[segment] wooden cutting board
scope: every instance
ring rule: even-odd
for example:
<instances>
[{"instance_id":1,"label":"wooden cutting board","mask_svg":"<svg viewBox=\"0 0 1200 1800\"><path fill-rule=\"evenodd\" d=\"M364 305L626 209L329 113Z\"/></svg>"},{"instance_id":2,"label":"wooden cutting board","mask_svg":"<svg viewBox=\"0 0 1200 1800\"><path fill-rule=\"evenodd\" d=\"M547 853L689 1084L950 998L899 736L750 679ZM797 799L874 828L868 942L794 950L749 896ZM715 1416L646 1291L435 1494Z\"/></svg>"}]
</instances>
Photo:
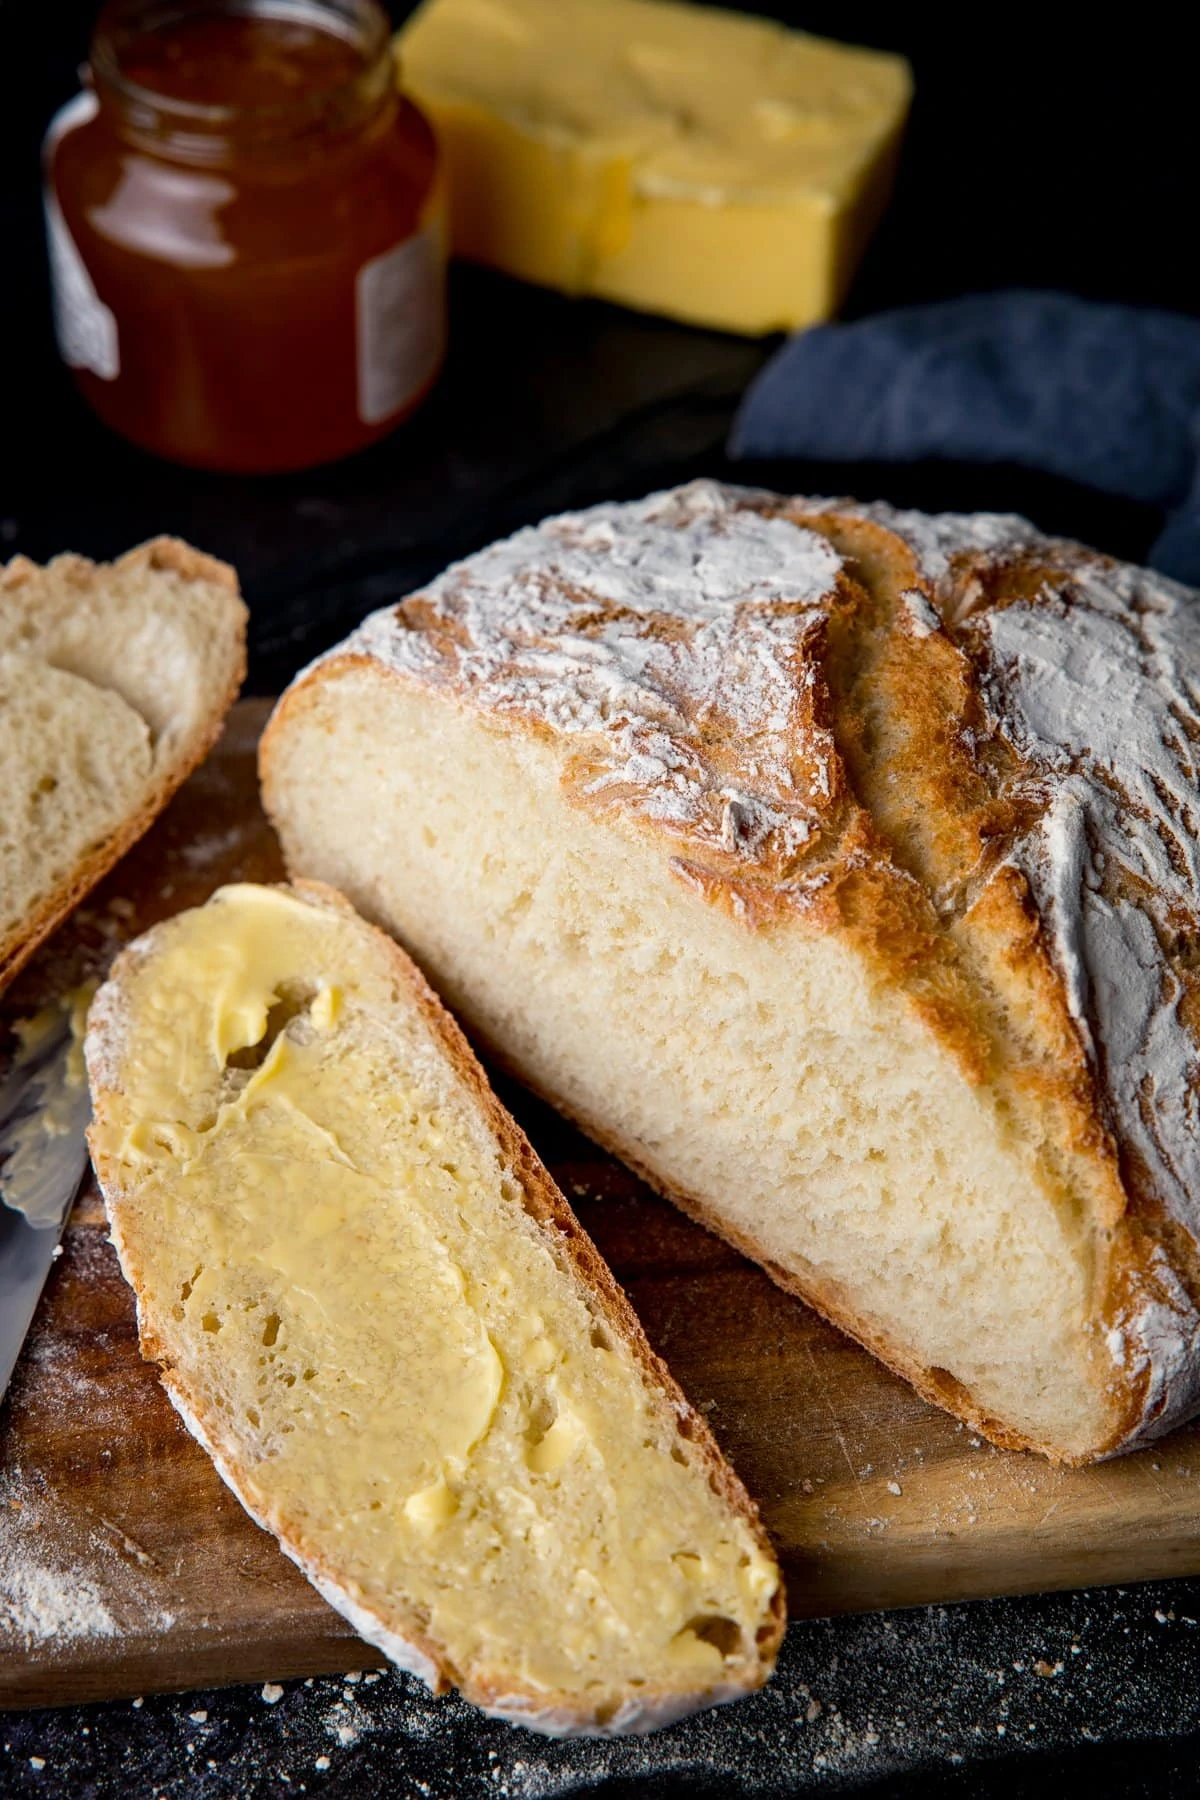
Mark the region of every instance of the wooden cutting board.
<instances>
[{"instance_id":1,"label":"wooden cutting board","mask_svg":"<svg viewBox=\"0 0 1200 1800\"><path fill-rule=\"evenodd\" d=\"M1154 1449L1085 1471L1058 1471L1034 1456L999 1452L935 1409L717 1240L689 1223L546 1109L506 1083L501 1089L626 1289L646 1329L758 1500L785 1566L793 1617L1200 1573L1200 1427L1183 1430ZM0 1419L0 1706L51 1704L213 1684L342 1671L379 1660L324 1603L229 1494L181 1425L137 1350L133 1305L117 1266L94 1185L82 1194ZM237 707L222 743L151 832L5 997L2 1010L15 1017L105 966L122 940L231 879L277 879L279 853L257 803L254 751L266 704Z\"/></svg>"}]
</instances>

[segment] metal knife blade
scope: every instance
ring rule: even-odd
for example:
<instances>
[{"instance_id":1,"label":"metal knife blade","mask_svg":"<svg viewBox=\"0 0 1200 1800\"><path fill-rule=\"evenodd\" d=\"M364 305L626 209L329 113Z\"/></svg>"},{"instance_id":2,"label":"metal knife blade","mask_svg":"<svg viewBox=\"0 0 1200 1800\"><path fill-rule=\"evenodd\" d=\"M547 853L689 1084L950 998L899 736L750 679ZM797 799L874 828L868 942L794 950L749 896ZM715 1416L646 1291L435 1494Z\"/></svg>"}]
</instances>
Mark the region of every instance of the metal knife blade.
<instances>
[{"instance_id":1,"label":"metal knife blade","mask_svg":"<svg viewBox=\"0 0 1200 1800\"><path fill-rule=\"evenodd\" d=\"M83 1071L79 1039L83 1008L74 995L45 1010L15 1033L16 1048L6 1074L0 1079L0 1398L4 1394L30 1325L87 1163L86 1131L91 1103Z\"/></svg>"}]
</instances>

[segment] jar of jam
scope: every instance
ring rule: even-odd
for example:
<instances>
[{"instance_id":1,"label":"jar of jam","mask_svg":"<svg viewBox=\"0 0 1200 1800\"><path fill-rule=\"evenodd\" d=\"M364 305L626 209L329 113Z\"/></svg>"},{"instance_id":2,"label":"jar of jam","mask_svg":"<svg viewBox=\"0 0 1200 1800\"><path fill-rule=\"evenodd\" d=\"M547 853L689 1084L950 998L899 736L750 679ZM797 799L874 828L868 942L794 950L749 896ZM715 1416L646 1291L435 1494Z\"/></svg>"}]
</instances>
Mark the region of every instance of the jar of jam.
<instances>
[{"instance_id":1,"label":"jar of jam","mask_svg":"<svg viewBox=\"0 0 1200 1800\"><path fill-rule=\"evenodd\" d=\"M45 143L46 211L58 344L87 400L107 423L145 449L192 466L242 472L291 470L338 458L380 438L415 407L433 384L443 355L445 246L436 142L426 119L399 91L388 20L375 0L119 0L104 11L93 40L84 91L55 118Z\"/></svg>"}]
</instances>

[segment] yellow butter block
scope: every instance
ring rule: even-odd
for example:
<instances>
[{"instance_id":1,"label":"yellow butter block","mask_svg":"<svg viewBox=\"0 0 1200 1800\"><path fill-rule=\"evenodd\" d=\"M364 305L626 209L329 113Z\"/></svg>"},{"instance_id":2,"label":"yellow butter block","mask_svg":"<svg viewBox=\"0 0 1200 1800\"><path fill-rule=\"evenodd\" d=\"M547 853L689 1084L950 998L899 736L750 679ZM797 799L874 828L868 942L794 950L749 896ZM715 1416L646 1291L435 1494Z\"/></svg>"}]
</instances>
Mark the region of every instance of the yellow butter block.
<instances>
[{"instance_id":1,"label":"yellow butter block","mask_svg":"<svg viewBox=\"0 0 1200 1800\"><path fill-rule=\"evenodd\" d=\"M455 252L566 293L591 295L705 325L756 335L810 324L834 313L887 197L912 87L909 66L898 56L849 48L743 15L662 0L427 0L399 35L402 81L438 129L448 164Z\"/></svg>"}]
</instances>

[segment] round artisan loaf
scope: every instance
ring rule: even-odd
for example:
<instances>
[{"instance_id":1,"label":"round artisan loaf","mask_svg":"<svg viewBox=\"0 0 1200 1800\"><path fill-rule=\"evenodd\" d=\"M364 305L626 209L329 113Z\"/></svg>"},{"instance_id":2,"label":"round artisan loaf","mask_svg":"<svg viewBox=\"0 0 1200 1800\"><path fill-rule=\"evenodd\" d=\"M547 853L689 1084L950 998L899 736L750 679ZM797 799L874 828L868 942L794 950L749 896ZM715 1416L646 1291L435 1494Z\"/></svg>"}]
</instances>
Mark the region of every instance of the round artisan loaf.
<instances>
[{"instance_id":1,"label":"round artisan loaf","mask_svg":"<svg viewBox=\"0 0 1200 1800\"><path fill-rule=\"evenodd\" d=\"M1179 585L996 515L931 517L849 502L790 498L707 483L551 520L459 563L420 594L380 613L298 679L281 702L262 744L263 791L293 871L333 881L405 942L449 1001L508 1064L668 1193L943 1404L997 1441L1080 1463L1132 1447L1189 1416L1200 1402L1200 974L1200 603Z\"/></svg>"}]
</instances>

